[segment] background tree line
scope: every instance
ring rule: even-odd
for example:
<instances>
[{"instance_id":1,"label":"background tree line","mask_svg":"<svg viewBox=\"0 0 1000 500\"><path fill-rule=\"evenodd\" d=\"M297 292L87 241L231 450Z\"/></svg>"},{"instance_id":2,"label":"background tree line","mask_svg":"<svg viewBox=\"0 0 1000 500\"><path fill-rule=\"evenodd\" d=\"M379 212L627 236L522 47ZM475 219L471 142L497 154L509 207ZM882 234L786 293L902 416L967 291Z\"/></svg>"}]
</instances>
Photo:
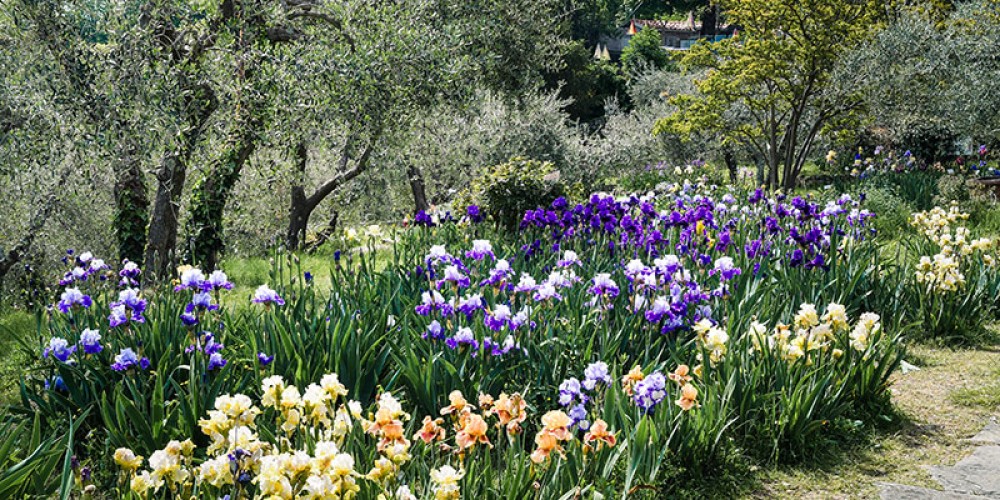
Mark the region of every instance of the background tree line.
<instances>
[{"instance_id":1,"label":"background tree line","mask_svg":"<svg viewBox=\"0 0 1000 500\"><path fill-rule=\"evenodd\" d=\"M258 253L270 246L300 247L311 232L335 223L397 220L417 210L445 204L488 167L518 155L554 162L565 181L612 187L616 176L661 161L673 164L698 159L761 167L761 183L792 188L807 165L832 146L855 146L876 130L883 141L940 155L961 139L997 143L998 21L996 1L862 2L758 0L740 2L569 0L282 1L102 1L15 0L0 7L0 183L9 199L0 211L0 274L53 261L66 248L87 247L142 263L150 276L164 276L180 261L215 267L223 251ZM601 36L616 36L631 18L684 19L691 13L708 29L723 22L737 25L739 36L674 55L660 51L652 30L642 30L622 62L592 57Z\"/></svg>"}]
</instances>

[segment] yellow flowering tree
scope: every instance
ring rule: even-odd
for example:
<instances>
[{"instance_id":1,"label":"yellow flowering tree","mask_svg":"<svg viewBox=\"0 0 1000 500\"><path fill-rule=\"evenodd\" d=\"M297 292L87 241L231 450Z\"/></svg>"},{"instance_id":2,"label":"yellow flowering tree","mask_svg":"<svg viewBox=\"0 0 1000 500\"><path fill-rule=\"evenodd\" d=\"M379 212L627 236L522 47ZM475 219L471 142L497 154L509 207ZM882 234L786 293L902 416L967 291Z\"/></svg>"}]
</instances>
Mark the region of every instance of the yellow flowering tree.
<instances>
[{"instance_id":1,"label":"yellow flowering tree","mask_svg":"<svg viewBox=\"0 0 1000 500\"><path fill-rule=\"evenodd\" d=\"M738 35L720 42L695 44L679 61L683 70L707 69L706 76L695 81L697 94L679 95L669 98L678 110L657 122L653 133L673 133L685 137L698 132L719 133L724 144L737 145L747 149L766 161L768 186L792 188L820 133L825 130L840 128L857 118L860 101L853 92L836 89L831 83L831 76L839 56L846 50L862 42L881 26L886 17L886 3L872 0L848 2L837 0L721 0L720 4L729 22L740 27ZM745 118L737 124L728 119L735 108Z\"/></svg>"}]
</instances>

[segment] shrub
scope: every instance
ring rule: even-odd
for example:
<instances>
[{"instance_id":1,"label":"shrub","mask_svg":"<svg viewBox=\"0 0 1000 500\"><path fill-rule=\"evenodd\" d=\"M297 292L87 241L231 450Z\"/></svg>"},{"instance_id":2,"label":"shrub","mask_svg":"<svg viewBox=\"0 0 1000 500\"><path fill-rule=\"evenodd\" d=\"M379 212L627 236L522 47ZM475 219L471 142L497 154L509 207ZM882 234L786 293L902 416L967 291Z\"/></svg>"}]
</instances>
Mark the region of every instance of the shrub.
<instances>
[{"instance_id":1,"label":"shrub","mask_svg":"<svg viewBox=\"0 0 1000 500\"><path fill-rule=\"evenodd\" d=\"M534 208L548 205L557 198L566 194L566 189L559 179L559 174L553 163L516 157L505 163L491 167L485 171L481 179L472 183L465 196L457 202L461 205L477 205L499 225L508 229L515 229L525 212Z\"/></svg>"},{"instance_id":2,"label":"shrub","mask_svg":"<svg viewBox=\"0 0 1000 500\"><path fill-rule=\"evenodd\" d=\"M661 48L662 43L659 31L653 28L644 27L635 35L631 39L623 51L621 57L621 61L626 73L630 75L637 74L649 67L658 69L666 67L672 63L668 53Z\"/></svg>"},{"instance_id":3,"label":"shrub","mask_svg":"<svg viewBox=\"0 0 1000 500\"><path fill-rule=\"evenodd\" d=\"M911 231L909 220L912 209L907 202L890 190L885 188L876 188L865 191L867 208L877 214L874 220L874 226L880 234L888 238L894 238L899 236L903 233Z\"/></svg>"}]
</instances>

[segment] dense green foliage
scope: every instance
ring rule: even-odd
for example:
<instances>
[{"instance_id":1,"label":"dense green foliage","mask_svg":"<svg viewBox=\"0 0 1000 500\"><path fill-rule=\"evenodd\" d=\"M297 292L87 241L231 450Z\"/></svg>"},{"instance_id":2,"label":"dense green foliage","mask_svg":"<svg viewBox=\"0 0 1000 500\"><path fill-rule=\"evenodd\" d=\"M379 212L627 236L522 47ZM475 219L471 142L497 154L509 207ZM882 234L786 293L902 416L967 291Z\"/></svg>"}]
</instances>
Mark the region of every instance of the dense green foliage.
<instances>
[{"instance_id":1,"label":"dense green foliage","mask_svg":"<svg viewBox=\"0 0 1000 500\"><path fill-rule=\"evenodd\" d=\"M896 419L890 385L911 341L968 346L993 341L987 325L1000 318L997 195L975 177L998 174L1000 4L996 0L904 2L810 0L654 1L613 0L199 1L13 0L0 6L0 192L0 317L0 493L0 497L246 498L310 493L318 498L594 498L738 495L757 467L809 460ZM670 55L654 28L643 28L618 55L600 50L632 20L690 17L706 23L732 23L739 35Z\"/></svg>"},{"instance_id":2,"label":"dense green foliage","mask_svg":"<svg viewBox=\"0 0 1000 500\"><path fill-rule=\"evenodd\" d=\"M626 74L635 74L649 67L656 69L662 69L671 63L670 57L661 47L660 33L655 28L644 27L635 35L631 39L621 55L621 61Z\"/></svg>"}]
</instances>

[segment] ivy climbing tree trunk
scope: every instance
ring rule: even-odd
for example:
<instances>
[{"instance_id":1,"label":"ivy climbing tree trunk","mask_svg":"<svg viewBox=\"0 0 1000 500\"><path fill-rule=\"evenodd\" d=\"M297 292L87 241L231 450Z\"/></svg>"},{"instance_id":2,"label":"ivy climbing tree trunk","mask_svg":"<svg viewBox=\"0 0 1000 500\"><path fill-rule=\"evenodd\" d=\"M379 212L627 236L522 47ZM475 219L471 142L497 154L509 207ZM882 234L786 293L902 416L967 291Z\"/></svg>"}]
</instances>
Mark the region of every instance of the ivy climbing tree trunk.
<instances>
[{"instance_id":1,"label":"ivy climbing tree trunk","mask_svg":"<svg viewBox=\"0 0 1000 500\"><path fill-rule=\"evenodd\" d=\"M190 215L186 229L189 236L189 242L187 250L187 260L210 270L217 268L219 255L223 248L223 217L226 204L246 162L257 146L258 141L251 125L239 126L218 157L214 160L207 173L194 187L189 211Z\"/></svg>"},{"instance_id":2,"label":"ivy climbing tree trunk","mask_svg":"<svg viewBox=\"0 0 1000 500\"><path fill-rule=\"evenodd\" d=\"M115 180L113 192L116 203L114 218L114 231L116 236L120 258L135 261L142 259L146 241L146 229L148 222L148 201L145 178L137 152L137 148L129 141L123 140L113 164L114 168Z\"/></svg>"}]
</instances>

